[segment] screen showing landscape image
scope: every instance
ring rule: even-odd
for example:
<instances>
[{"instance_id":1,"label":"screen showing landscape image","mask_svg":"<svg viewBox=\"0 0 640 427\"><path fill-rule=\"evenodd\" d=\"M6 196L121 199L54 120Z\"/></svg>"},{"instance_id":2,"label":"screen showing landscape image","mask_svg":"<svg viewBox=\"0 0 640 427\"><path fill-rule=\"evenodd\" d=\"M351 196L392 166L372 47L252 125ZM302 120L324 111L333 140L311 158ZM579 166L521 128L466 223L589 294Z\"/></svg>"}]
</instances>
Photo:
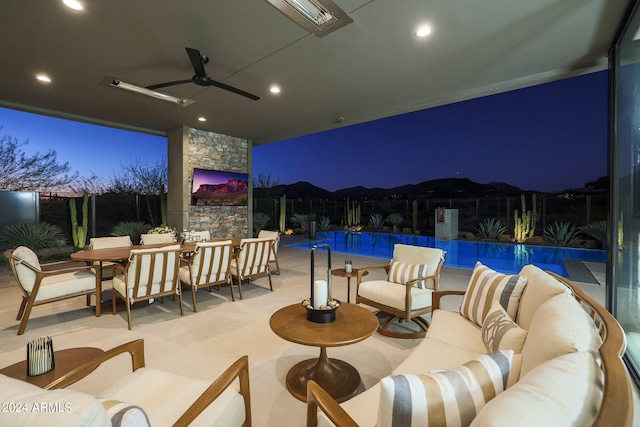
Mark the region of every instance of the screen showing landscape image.
<instances>
[{"instance_id":1,"label":"screen showing landscape image","mask_svg":"<svg viewBox=\"0 0 640 427\"><path fill-rule=\"evenodd\" d=\"M203 206L240 206L247 205L248 195L248 174L205 169L194 168L191 203L192 205Z\"/></svg>"}]
</instances>

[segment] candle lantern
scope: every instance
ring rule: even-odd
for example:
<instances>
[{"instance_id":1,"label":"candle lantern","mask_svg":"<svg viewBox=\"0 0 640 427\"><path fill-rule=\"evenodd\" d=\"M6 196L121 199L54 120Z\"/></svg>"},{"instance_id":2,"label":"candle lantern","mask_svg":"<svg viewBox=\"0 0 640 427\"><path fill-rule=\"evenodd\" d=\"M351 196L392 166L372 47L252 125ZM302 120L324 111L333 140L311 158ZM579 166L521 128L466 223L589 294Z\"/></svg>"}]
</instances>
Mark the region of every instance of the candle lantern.
<instances>
[{"instance_id":1,"label":"candle lantern","mask_svg":"<svg viewBox=\"0 0 640 427\"><path fill-rule=\"evenodd\" d=\"M333 299L331 293L332 288L331 283L331 247L327 244L319 244L313 246L311 250L310 294L310 298L305 299L302 304L307 310L307 319L312 322L317 323L329 323L335 320L336 310L340 306L340 301ZM322 279L316 279L315 272L315 261L314 256L315 252L318 247L326 247L328 256L327 267L327 273L326 280Z\"/></svg>"},{"instance_id":2,"label":"candle lantern","mask_svg":"<svg viewBox=\"0 0 640 427\"><path fill-rule=\"evenodd\" d=\"M27 376L37 376L48 372L55 368L55 364L52 337L47 337L45 338L41 338L27 343Z\"/></svg>"}]
</instances>

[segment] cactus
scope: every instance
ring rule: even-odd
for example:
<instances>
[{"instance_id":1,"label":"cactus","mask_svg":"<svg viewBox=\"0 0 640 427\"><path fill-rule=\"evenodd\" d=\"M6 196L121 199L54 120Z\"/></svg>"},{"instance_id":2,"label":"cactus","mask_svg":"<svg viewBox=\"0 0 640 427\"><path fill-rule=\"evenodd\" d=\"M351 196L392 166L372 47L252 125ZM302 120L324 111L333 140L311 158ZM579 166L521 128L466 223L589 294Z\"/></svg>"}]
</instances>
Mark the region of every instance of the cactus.
<instances>
[{"instance_id":1,"label":"cactus","mask_svg":"<svg viewBox=\"0 0 640 427\"><path fill-rule=\"evenodd\" d=\"M361 209L359 203L357 206L355 202L349 203L349 200L347 200L346 209L346 224L348 227L360 225L361 217Z\"/></svg>"},{"instance_id":2,"label":"cactus","mask_svg":"<svg viewBox=\"0 0 640 427\"><path fill-rule=\"evenodd\" d=\"M280 198L280 210L279 227L279 231L284 234L286 227L286 195L282 195Z\"/></svg>"},{"instance_id":3,"label":"cactus","mask_svg":"<svg viewBox=\"0 0 640 427\"><path fill-rule=\"evenodd\" d=\"M534 236L537 220L536 197L535 193L532 198L533 204L532 210L528 211L526 209L526 203L525 196L521 194L522 214L520 217L517 209L515 210L514 215L515 224L514 231L514 240L519 243L521 243Z\"/></svg>"},{"instance_id":4,"label":"cactus","mask_svg":"<svg viewBox=\"0 0 640 427\"><path fill-rule=\"evenodd\" d=\"M419 201L415 200L412 202L413 214L413 232L418 235L418 202Z\"/></svg>"},{"instance_id":5,"label":"cactus","mask_svg":"<svg viewBox=\"0 0 640 427\"><path fill-rule=\"evenodd\" d=\"M83 196L82 215L82 225L78 226L77 215L76 202L74 198L71 198L69 202L72 228L72 236L75 250L81 250L85 248L88 226L88 194L86 191Z\"/></svg>"}]
</instances>

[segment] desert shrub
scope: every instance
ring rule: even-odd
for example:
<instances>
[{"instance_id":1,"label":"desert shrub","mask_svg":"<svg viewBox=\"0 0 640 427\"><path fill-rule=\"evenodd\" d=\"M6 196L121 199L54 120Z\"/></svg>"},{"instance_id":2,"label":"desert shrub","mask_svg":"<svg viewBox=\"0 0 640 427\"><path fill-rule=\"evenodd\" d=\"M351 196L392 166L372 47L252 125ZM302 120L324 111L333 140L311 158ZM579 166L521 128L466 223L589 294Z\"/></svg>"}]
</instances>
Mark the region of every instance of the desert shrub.
<instances>
[{"instance_id":1,"label":"desert shrub","mask_svg":"<svg viewBox=\"0 0 640 427\"><path fill-rule=\"evenodd\" d=\"M387 217L385 222L392 224L394 233L396 230L397 232L397 228L403 220L403 218L400 214L396 213L392 213Z\"/></svg>"},{"instance_id":2,"label":"desert shrub","mask_svg":"<svg viewBox=\"0 0 640 427\"><path fill-rule=\"evenodd\" d=\"M300 232L304 233L305 232L307 231L308 221L310 220L309 215L301 214L297 213L291 218L291 222L295 224L300 228Z\"/></svg>"},{"instance_id":3,"label":"desert shrub","mask_svg":"<svg viewBox=\"0 0 640 427\"><path fill-rule=\"evenodd\" d=\"M601 221L596 221L586 226L580 228L580 231L585 235L594 239L604 247L606 242L607 234L607 222L603 220Z\"/></svg>"},{"instance_id":4,"label":"desert shrub","mask_svg":"<svg viewBox=\"0 0 640 427\"><path fill-rule=\"evenodd\" d=\"M553 244L559 246L575 246L580 244L582 240L579 230L575 226L575 225L569 222L561 222L553 221L555 222L547 226L544 232L544 237Z\"/></svg>"},{"instance_id":5,"label":"desert shrub","mask_svg":"<svg viewBox=\"0 0 640 427\"><path fill-rule=\"evenodd\" d=\"M384 223L384 221L383 217L381 213L371 213L369 219L369 223L371 227L375 229L379 229L383 227Z\"/></svg>"},{"instance_id":6,"label":"desert shrub","mask_svg":"<svg viewBox=\"0 0 640 427\"><path fill-rule=\"evenodd\" d=\"M26 246L33 250L49 248L59 248L65 246L67 242L60 227L44 222L38 223L26 223L10 224L3 227L0 231L0 246L14 248L20 246Z\"/></svg>"},{"instance_id":7,"label":"desert shrub","mask_svg":"<svg viewBox=\"0 0 640 427\"><path fill-rule=\"evenodd\" d=\"M132 222L122 221L117 224L113 229L111 233L112 236L129 236L134 244L139 244L141 236L141 234L144 234L151 229L151 225L144 222Z\"/></svg>"},{"instance_id":8,"label":"desert shrub","mask_svg":"<svg viewBox=\"0 0 640 427\"><path fill-rule=\"evenodd\" d=\"M482 220L479 224L477 231L478 235L482 238L489 239L498 239L498 237L506 232L506 227L499 218L491 217Z\"/></svg>"},{"instance_id":9,"label":"desert shrub","mask_svg":"<svg viewBox=\"0 0 640 427\"><path fill-rule=\"evenodd\" d=\"M254 235L258 235L259 231L265 228L270 219L266 214L261 212L258 212L253 215L253 227Z\"/></svg>"}]
</instances>

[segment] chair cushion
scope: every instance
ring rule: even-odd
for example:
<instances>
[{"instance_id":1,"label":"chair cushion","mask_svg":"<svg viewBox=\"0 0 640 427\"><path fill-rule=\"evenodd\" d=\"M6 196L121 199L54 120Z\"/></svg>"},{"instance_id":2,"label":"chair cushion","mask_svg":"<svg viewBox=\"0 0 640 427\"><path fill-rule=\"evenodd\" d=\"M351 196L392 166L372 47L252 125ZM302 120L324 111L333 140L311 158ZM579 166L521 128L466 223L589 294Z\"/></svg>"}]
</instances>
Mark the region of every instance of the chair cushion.
<instances>
[{"instance_id":1,"label":"chair cushion","mask_svg":"<svg viewBox=\"0 0 640 427\"><path fill-rule=\"evenodd\" d=\"M161 233L159 234L142 234L140 243L143 245L156 244L171 243L175 242L173 234L167 233Z\"/></svg>"},{"instance_id":2,"label":"chair cushion","mask_svg":"<svg viewBox=\"0 0 640 427\"><path fill-rule=\"evenodd\" d=\"M43 278L36 296L35 301L40 301L92 290L96 291L97 281L96 275L90 270L80 271L64 273L48 276Z\"/></svg>"},{"instance_id":3,"label":"chair cushion","mask_svg":"<svg viewBox=\"0 0 640 427\"><path fill-rule=\"evenodd\" d=\"M481 332L483 340L488 351L508 350L507 349L513 350L517 354L521 353L527 335L527 331L519 327L511 318L498 301L494 301L488 314L483 323Z\"/></svg>"},{"instance_id":4,"label":"chair cushion","mask_svg":"<svg viewBox=\"0 0 640 427\"><path fill-rule=\"evenodd\" d=\"M33 427L66 426L64 427L85 426L110 427L111 423L108 414L97 399L87 394L66 389L54 390L45 390L29 383L5 376L0 374L0 402L7 407L0 415L0 424L15 427L23 426Z\"/></svg>"},{"instance_id":5,"label":"chair cushion","mask_svg":"<svg viewBox=\"0 0 640 427\"><path fill-rule=\"evenodd\" d=\"M22 265L19 262L14 264L19 283L27 292L31 292L35 283L36 277L36 273L27 267ZM41 269L38 257L29 247L21 246L14 250L12 254L17 258L24 261L37 269Z\"/></svg>"},{"instance_id":6,"label":"chair cushion","mask_svg":"<svg viewBox=\"0 0 640 427\"><path fill-rule=\"evenodd\" d=\"M572 295L563 292L551 298L540 306L533 317L522 352L522 376L526 374L537 366L547 361L563 354L579 351L589 352L599 359L599 351L602 341L591 318Z\"/></svg>"},{"instance_id":7,"label":"chair cushion","mask_svg":"<svg viewBox=\"0 0 640 427\"><path fill-rule=\"evenodd\" d=\"M459 367L449 370L432 371L427 374L408 374L384 377L381 381L380 403L378 410L378 427L395 426L468 426L485 404L506 389L513 351L507 350L481 355Z\"/></svg>"},{"instance_id":8,"label":"chair cushion","mask_svg":"<svg viewBox=\"0 0 640 427\"><path fill-rule=\"evenodd\" d=\"M498 300L505 309L511 318L515 318L517 313L520 297L527 282L527 277L520 275L506 275L495 271L485 266L481 263L477 262L472 273L471 277L460 308L460 313L478 325L481 326L490 309L491 305L494 300Z\"/></svg>"},{"instance_id":9,"label":"chair cushion","mask_svg":"<svg viewBox=\"0 0 640 427\"><path fill-rule=\"evenodd\" d=\"M90 238L90 245L91 249L101 249L108 248L123 247L132 246L131 238L127 235L128 236L116 236L104 237Z\"/></svg>"},{"instance_id":10,"label":"chair cushion","mask_svg":"<svg viewBox=\"0 0 640 427\"><path fill-rule=\"evenodd\" d=\"M435 275L440 264L444 259L445 252L441 249L402 244L394 244L393 261L414 264L427 264L426 276L433 276ZM425 285L429 288L434 289L435 285L435 281L430 278Z\"/></svg>"},{"instance_id":11,"label":"chair cushion","mask_svg":"<svg viewBox=\"0 0 640 427\"><path fill-rule=\"evenodd\" d=\"M143 409L136 405L108 399L99 399L110 418L112 427L150 427L150 422L147 415Z\"/></svg>"},{"instance_id":12,"label":"chair cushion","mask_svg":"<svg viewBox=\"0 0 640 427\"><path fill-rule=\"evenodd\" d=\"M405 310L406 290L406 286L382 280L363 281L358 288L358 294L363 297L372 301L404 311ZM411 287L411 305L410 310L416 310L432 306L432 290Z\"/></svg>"},{"instance_id":13,"label":"chair cushion","mask_svg":"<svg viewBox=\"0 0 640 427\"><path fill-rule=\"evenodd\" d=\"M150 368L141 368L132 373L129 373L113 386L103 393L103 397L134 404L144 408L153 426L172 425L177 419L211 383L202 379L196 379ZM194 426L204 425L213 426L237 426L242 425L245 419L244 400L238 390L237 384L233 384L228 388L189 425Z\"/></svg>"},{"instance_id":14,"label":"chair cushion","mask_svg":"<svg viewBox=\"0 0 640 427\"><path fill-rule=\"evenodd\" d=\"M595 358L588 352L576 352L557 357L538 366L524 376L506 392L498 396L483 407L470 427L519 427L560 426L592 426L603 396L603 385L602 372Z\"/></svg>"},{"instance_id":15,"label":"chair cushion","mask_svg":"<svg viewBox=\"0 0 640 427\"><path fill-rule=\"evenodd\" d=\"M428 264L414 264L391 261L387 281L397 283L403 285L410 281L418 278L427 276ZM415 286L424 289L426 288L426 284L424 280L415 283Z\"/></svg>"}]
</instances>

